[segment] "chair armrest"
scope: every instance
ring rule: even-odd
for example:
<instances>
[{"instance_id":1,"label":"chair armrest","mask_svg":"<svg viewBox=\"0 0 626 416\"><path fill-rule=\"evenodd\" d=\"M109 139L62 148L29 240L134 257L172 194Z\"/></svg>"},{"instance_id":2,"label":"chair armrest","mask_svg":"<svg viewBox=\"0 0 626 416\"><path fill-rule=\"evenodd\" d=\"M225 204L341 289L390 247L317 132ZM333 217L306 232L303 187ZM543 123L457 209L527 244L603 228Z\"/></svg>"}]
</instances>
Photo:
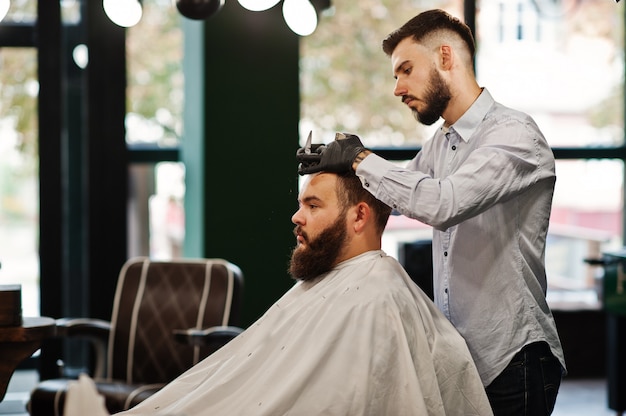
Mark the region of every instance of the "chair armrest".
<instances>
[{"instance_id":1,"label":"chair armrest","mask_svg":"<svg viewBox=\"0 0 626 416\"><path fill-rule=\"evenodd\" d=\"M232 326L216 326L203 329L189 329L173 330L173 333L176 340L181 343L194 346L211 347L219 348L227 343L238 335L243 332L243 328Z\"/></svg>"},{"instance_id":2,"label":"chair armrest","mask_svg":"<svg viewBox=\"0 0 626 416\"><path fill-rule=\"evenodd\" d=\"M83 338L88 340L94 348L95 354L95 365L93 378L103 378L105 375L105 369L107 354L108 340L111 329L110 322L98 319L84 318L61 318L56 320L57 330L57 337L76 338Z\"/></svg>"},{"instance_id":3,"label":"chair armrest","mask_svg":"<svg viewBox=\"0 0 626 416\"><path fill-rule=\"evenodd\" d=\"M98 319L84 318L61 318L56 320L57 330L57 336L68 337L76 337L95 338L107 342L111 327L110 322Z\"/></svg>"}]
</instances>

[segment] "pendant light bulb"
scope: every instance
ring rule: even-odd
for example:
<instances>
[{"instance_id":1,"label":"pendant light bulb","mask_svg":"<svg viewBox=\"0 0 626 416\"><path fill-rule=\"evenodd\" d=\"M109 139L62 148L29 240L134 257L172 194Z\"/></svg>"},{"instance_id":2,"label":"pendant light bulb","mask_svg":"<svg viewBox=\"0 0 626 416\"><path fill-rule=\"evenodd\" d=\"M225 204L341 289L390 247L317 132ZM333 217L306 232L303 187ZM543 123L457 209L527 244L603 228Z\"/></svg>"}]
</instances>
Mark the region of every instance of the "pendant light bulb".
<instances>
[{"instance_id":1,"label":"pendant light bulb","mask_svg":"<svg viewBox=\"0 0 626 416\"><path fill-rule=\"evenodd\" d=\"M315 8L309 0L284 0L283 5L283 15L286 23L292 31L301 36L307 36L313 33L317 26L317 14Z\"/></svg>"},{"instance_id":2,"label":"pendant light bulb","mask_svg":"<svg viewBox=\"0 0 626 416\"><path fill-rule=\"evenodd\" d=\"M275 6L280 0L238 0L240 5L246 9L252 11L262 11L267 10Z\"/></svg>"},{"instance_id":3,"label":"pendant light bulb","mask_svg":"<svg viewBox=\"0 0 626 416\"><path fill-rule=\"evenodd\" d=\"M121 27L131 27L137 24L141 19L143 11L142 10L142 6L139 0L103 0L103 8L106 14L112 22Z\"/></svg>"}]
</instances>

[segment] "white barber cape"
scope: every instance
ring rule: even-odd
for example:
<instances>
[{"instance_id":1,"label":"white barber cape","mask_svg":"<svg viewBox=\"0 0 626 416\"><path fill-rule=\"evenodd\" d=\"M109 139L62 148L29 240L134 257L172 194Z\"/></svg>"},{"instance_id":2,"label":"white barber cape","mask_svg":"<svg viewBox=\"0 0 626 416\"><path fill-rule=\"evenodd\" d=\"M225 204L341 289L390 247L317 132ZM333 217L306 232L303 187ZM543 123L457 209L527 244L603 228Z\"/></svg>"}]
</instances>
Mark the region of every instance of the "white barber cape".
<instances>
[{"instance_id":1,"label":"white barber cape","mask_svg":"<svg viewBox=\"0 0 626 416\"><path fill-rule=\"evenodd\" d=\"M464 340L424 293L417 287L397 261L380 251L370 251L342 263L315 282L298 282L267 311L257 322L228 344L180 376L156 394L133 408L117 415L219 416L338 415L404 416L439 415L487 416L492 414L485 392Z\"/></svg>"}]
</instances>

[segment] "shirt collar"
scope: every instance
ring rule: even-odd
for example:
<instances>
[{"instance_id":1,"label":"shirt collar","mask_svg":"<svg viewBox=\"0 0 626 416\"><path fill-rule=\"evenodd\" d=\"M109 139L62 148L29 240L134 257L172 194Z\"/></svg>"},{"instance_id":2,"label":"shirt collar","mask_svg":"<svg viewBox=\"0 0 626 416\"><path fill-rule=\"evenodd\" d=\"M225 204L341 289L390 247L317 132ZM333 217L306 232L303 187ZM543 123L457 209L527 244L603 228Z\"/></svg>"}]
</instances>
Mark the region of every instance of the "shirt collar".
<instances>
[{"instance_id":1,"label":"shirt collar","mask_svg":"<svg viewBox=\"0 0 626 416\"><path fill-rule=\"evenodd\" d=\"M494 103L494 100L489 92L486 88L483 88L482 92L470 107L455 123L448 127L454 131L466 142L468 141L484 118L491 107ZM442 131L445 135L446 131L443 126Z\"/></svg>"}]
</instances>

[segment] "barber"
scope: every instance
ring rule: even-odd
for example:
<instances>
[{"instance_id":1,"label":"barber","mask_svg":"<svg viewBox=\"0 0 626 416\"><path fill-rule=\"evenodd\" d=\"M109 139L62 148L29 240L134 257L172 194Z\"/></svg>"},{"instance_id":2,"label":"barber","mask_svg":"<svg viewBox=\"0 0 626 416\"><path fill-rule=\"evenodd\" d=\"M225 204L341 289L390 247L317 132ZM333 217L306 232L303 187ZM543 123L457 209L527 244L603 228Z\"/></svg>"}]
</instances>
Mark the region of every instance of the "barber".
<instances>
[{"instance_id":1,"label":"barber","mask_svg":"<svg viewBox=\"0 0 626 416\"><path fill-rule=\"evenodd\" d=\"M394 94L411 110L418 122L429 126L442 118L443 124L404 169L367 150L357 135L346 134L327 145L297 150L301 174L323 171L341 172L354 170L365 189L400 213L433 226L434 302L465 339L478 369L495 415L549 415L553 410L565 365L562 349L554 320L546 301L545 246L556 176L554 156L545 138L531 117L494 101L488 90L477 85L473 68L475 45L470 29L458 19L441 10L430 10L414 17L383 40L383 51L390 57L395 84Z\"/></svg>"}]
</instances>

